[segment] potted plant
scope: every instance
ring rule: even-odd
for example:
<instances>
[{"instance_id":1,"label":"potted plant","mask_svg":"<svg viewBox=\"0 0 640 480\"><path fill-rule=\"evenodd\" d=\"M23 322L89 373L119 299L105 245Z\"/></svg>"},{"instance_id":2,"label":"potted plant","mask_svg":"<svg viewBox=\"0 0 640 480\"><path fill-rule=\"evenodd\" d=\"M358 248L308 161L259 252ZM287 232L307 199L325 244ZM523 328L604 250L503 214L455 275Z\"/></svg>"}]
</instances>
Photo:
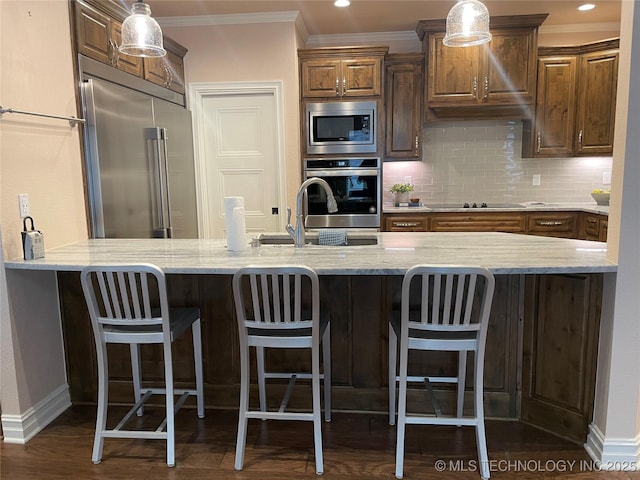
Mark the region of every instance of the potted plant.
<instances>
[{"instance_id":1,"label":"potted plant","mask_svg":"<svg viewBox=\"0 0 640 480\"><path fill-rule=\"evenodd\" d=\"M395 196L395 203L407 203L409 200L409 193L413 191L414 189L413 185L408 183L397 183L392 186L389 191Z\"/></svg>"}]
</instances>

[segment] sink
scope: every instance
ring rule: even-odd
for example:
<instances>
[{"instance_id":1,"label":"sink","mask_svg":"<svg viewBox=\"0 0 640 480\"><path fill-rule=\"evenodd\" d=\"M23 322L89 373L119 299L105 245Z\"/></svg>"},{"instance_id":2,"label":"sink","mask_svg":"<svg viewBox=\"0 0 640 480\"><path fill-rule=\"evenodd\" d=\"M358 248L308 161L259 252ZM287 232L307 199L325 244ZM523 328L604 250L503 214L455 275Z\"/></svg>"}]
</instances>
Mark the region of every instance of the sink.
<instances>
[{"instance_id":1,"label":"sink","mask_svg":"<svg viewBox=\"0 0 640 480\"><path fill-rule=\"evenodd\" d=\"M294 243L293 239L289 234L285 233L280 234L276 233L260 234L257 238L259 245L293 245ZM377 235L353 233L355 234L347 234L347 245L342 245L342 247L349 246L358 246L377 245L378 243ZM316 233L306 233L306 245L319 245L318 234Z\"/></svg>"}]
</instances>

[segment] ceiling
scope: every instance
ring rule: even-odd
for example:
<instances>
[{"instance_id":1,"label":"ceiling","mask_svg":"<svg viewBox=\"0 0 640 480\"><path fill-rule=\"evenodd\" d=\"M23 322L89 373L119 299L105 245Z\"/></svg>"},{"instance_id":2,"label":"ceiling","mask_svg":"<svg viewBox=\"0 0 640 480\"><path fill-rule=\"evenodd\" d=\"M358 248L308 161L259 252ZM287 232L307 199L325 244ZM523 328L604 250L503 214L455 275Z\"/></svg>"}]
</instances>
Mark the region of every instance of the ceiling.
<instances>
[{"instance_id":1,"label":"ceiling","mask_svg":"<svg viewBox=\"0 0 640 480\"><path fill-rule=\"evenodd\" d=\"M333 7L333 0L255 0L251 1L233 0L147 0L154 17L184 17L204 15L237 15L276 12L299 11L309 35L323 35L415 31L418 20L445 18L450 8L455 4L455 0L352 0L351 6L346 8ZM549 13L542 27L587 24L620 23L620 0L588 0L597 7L589 12L578 12L577 6L585 2L570 0L484 0L492 16ZM120 0L128 4L133 0Z\"/></svg>"}]
</instances>

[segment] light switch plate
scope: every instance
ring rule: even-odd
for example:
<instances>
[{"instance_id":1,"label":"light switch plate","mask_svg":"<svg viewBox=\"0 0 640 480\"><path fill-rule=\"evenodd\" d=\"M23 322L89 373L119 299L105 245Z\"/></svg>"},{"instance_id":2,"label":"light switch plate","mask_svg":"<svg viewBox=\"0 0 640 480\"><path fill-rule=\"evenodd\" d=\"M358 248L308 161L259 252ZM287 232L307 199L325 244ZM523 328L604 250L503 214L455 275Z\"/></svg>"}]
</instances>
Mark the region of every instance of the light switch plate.
<instances>
[{"instance_id":1,"label":"light switch plate","mask_svg":"<svg viewBox=\"0 0 640 480\"><path fill-rule=\"evenodd\" d=\"M603 178L602 183L605 185L610 185L611 183L611 171L607 171L603 172Z\"/></svg>"}]
</instances>

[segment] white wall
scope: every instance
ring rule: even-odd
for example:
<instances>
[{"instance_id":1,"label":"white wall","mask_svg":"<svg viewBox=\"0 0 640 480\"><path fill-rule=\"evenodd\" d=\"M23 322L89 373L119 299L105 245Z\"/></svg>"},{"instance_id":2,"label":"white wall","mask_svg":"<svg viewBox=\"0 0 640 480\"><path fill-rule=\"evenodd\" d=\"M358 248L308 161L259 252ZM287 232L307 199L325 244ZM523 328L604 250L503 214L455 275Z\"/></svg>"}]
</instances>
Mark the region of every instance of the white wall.
<instances>
[{"instance_id":1,"label":"white wall","mask_svg":"<svg viewBox=\"0 0 640 480\"><path fill-rule=\"evenodd\" d=\"M297 57L297 46L299 39L294 23L268 23L262 24L173 27L165 27L163 32L189 49L185 59L185 74L187 83L230 82L282 81L283 85L286 171L286 186L288 205L295 204L295 195L301 181L301 166L299 118L299 95Z\"/></svg>"},{"instance_id":2,"label":"white wall","mask_svg":"<svg viewBox=\"0 0 640 480\"><path fill-rule=\"evenodd\" d=\"M22 257L21 238L22 222L18 216L17 193L29 193L31 202L31 211L36 227L45 233L45 247L50 248L87 238L87 233L78 127L71 128L68 122L6 113L0 120L0 220L2 243L0 260ZM3 107L68 116L77 116L67 0L1 0L0 5L0 97ZM61 344L49 347L49 339L44 337L53 329L60 335L56 309L50 313L54 323L32 331L30 341L23 343L19 352L12 341L26 325L15 326L12 321L13 313L3 267L0 271L0 398L3 418L21 414L42 399L52 382L65 381L64 363L60 363ZM44 377L24 378L21 374L23 367L39 364ZM36 284L32 295L35 304L42 298ZM47 316L32 319L37 323L51 320Z\"/></svg>"}]
</instances>

